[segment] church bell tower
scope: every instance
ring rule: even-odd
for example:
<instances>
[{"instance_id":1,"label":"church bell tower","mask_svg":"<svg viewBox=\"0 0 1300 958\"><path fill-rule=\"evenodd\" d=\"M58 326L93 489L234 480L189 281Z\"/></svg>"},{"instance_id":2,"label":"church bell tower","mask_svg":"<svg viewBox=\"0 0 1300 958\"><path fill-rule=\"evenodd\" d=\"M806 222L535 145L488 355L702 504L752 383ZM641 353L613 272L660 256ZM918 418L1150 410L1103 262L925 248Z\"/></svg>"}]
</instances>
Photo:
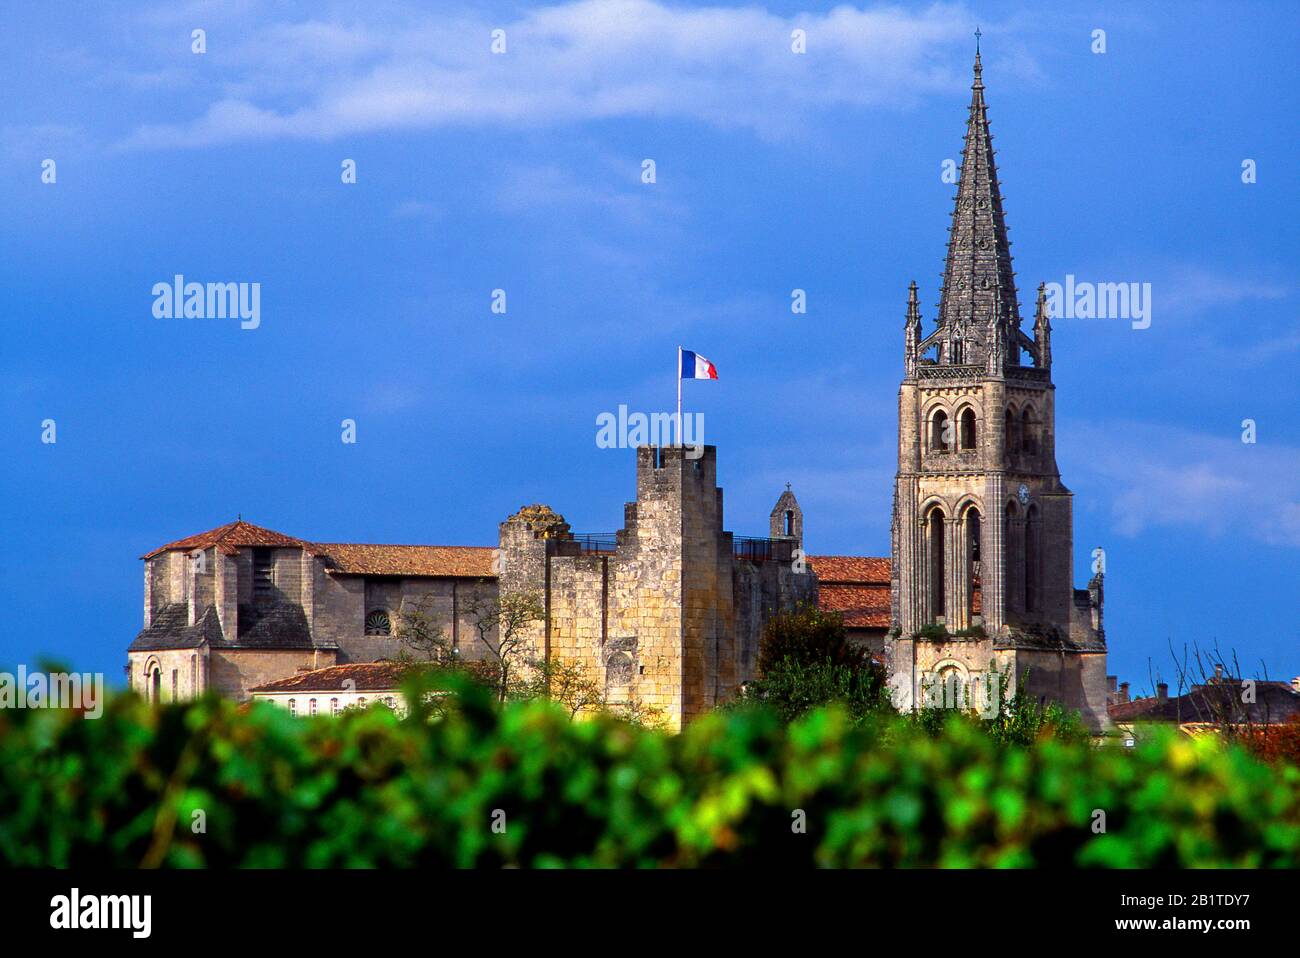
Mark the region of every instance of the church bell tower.
<instances>
[{"instance_id":1,"label":"church bell tower","mask_svg":"<svg viewBox=\"0 0 1300 958\"><path fill-rule=\"evenodd\" d=\"M936 320L931 331L923 330L916 282L909 286L904 327L904 373L899 392L898 456L892 529L892 628L888 645L898 705L917 702L924 674L954 672L962 679L990 667L1037 670L1034 683L1047 682L1043 693L1078 708L1088 703L1080 677L1042 675L1082 669L1081 659L1066 665L1063 652L1101 651L1099 682L1104 686L1104 641L1082 621L1072 580L1072 493L1062 484L1055 458L1055 390L1051 375L1050 325L1043 288L1039 287L1032 338L1023 331L1003 205L988 120L980 56L977 48L966 133ZM1056 666L1027 653L1054 652Z\"/></svg>"}]
</instances>

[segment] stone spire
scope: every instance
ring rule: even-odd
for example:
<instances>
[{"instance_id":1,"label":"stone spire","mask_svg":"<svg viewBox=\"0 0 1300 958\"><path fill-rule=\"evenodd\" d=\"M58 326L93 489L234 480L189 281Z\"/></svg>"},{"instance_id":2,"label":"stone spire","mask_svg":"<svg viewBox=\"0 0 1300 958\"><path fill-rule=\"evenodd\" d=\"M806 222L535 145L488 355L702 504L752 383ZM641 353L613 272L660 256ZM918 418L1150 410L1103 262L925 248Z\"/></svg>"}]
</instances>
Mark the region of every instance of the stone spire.
<instances>
[{"instance_id":1,"label":"stone spire","mask_svg":"<svg viewBox=\"0 0 1300 958\"><path fill-rule=\"evenodd\" d=\"M911 281L909 288L909 292L905 325L905 375L909 378L914 376L921 338L921 322L916 281Z\"/></svg>"},{"instance_id":2,"label":"stone spire","mask_svg":"<svg viewBox=\"0 0 1300 958\"><path fill-rule=\"evenodd\" d=\"M977 46L971 100L961 170L953 214L937 323L942 328L963 331L962 363L982 363L986 358L994 323L1001 326L1004 347L1012 347L1018 342L1019 316L1011 255L984 96L981 61ZM1019 349L1007 348L1005 362L1016 365Z\"/></svg>"},{"instance_id":3,"label":"stone spire","mask_svg":"<svg viewBox=\"0 0 1300 958\"><path fill-rule=\"evenodd\" d=\"M1037 347L1036 364L1039 368L1050 369L1051 365L1051 352L1050 339L1051 327L1045 287L1045 283L1039 283L1034 326L1034 341Z\"/></svg>"}]
</instances>

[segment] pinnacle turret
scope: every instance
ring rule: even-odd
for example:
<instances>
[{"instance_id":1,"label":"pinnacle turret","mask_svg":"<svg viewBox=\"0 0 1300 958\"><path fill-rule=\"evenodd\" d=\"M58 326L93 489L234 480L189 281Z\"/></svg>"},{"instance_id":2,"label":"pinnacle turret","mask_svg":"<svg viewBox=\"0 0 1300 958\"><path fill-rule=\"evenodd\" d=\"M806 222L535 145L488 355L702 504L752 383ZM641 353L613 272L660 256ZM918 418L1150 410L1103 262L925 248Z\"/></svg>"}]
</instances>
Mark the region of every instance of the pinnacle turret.
<instances>
[{"instance_id":1,"label":"pinnacle turret","mask_svg":"<svg viewBox=\"0 0 1300 958\"><path fill-rule=\"evenodd\" d=\"M905 325L905 373L909 378L914 374L921 338L921 322L916 281L911 281L909 288L909 292Z\"/></svg>"},{"instance_id":2,"label":"pinnacle turret","mask_svg":"<svg viewBox=\"0 0 1300 958\"><path fill-rule=\"evenodd\" d=\"M1039 283L1034 326L1034 341L1037 349L1036 364L1039 368L1051 369L1051 352L1050 339L1051 329L1049 311L1047 303L1046 288L1044 283Z\"/></svg>"}]
</instances>

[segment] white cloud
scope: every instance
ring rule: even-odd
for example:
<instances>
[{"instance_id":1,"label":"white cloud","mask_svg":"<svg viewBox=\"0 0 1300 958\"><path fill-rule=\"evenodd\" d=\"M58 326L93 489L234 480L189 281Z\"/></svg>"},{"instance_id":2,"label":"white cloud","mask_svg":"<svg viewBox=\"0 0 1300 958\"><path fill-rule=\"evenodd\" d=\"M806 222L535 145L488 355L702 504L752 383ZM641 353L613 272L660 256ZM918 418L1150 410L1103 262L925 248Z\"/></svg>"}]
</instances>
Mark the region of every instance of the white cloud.
<instances>
[{"instance_id":1,"label":"white cloud","mask_svg":"<svg viewBox=\"0 0 1300 958\"><path fill-rule=\"evenodd\" d=\"M936 91L951 92L968 84L961 47L969 47L973 21L960 6L936 5L915 13L887 6L863 11L845 5L826 12L781 17L754 7L677 8L649 0L576 0L497 22L470 13L436 18L411 12L365 22L320 19L294 24L251 25L209 39L210 51L218 41L223 71L204 113L183 122L141 125L120 144L125 147L160 148L282 137L327 139L371 131L451 125L533 125L628 117L675 117L752 130L764 137L787 137L804 127L816 112L835 106L905 105ZM1017 46L1007 44L1012 70L1034 74L1037 69ZM506 30L507 53L496 56L488 49L492 28ZM797 27L808 32L808 53L792 54L790 34Z\"/></svg>"},{"instance_id":2,"label":"white cloud","mask_svg":"<svg viewBox=\"0 0 1300 958\"><path fill-rule=\"evenodd\" d=\"M1284 299L1288 293L1287 287L1279 283L1238 275L1231 275L1203 268L1184 266L1171 271L1155 291L1156 305L1161 311L1190 314L1251 301Z\"/></svg>"},{"instance_id":3,"label":"white cloud","mask_svg":"<svg viewBox=\"0 0 1300 958\"><path fill-rule=\"evenodd\" d=\"M67 124L48 123L29 125L7 125L0 128L0 159L31 162L57 156L57 151L65 149L82 138L84 134L79 127Z\"/></svg>"},{"instance_id":4,"label":"white cloud","mask_svg":"<svg viewBox=\"0 0 1300 958\"><path fill-rule=\"evenodd\" d=\"M1208 435L1151 423L1119 422L1102 425L1071 424L1061 429L1073 448L1089 449L1090 455L1062 468L1068 476L1073 468L1094 479L1091 493L1106 496L1117 532L1132 538L1164 525L1198 529L1213 537L1240 534L1271 545L1300 547L1300 449L1269 440L1265 422L1255 444L1242 443L1239 431L1228 424L1223 435Z\"/></svg>"}]
</instances>

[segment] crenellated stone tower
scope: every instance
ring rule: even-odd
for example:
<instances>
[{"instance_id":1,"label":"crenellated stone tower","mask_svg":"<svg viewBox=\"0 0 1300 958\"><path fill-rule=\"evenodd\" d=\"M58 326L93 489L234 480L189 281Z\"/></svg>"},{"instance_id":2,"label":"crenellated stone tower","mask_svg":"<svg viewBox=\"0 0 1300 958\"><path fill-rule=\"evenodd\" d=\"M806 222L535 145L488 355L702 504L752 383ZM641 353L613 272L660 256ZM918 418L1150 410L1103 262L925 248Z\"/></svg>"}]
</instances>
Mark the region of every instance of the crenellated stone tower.
<instances>
[{"instance_id":1,"label":"crenellated stone tower","mask_svg":"<svg viewBox=\"0 0 1300 958\"><path fill-rule=\"evenodd\" d=\"M1062 484L1055 458L1054 386L1051 377L1050 323L1040 285L1032 339L1022 331L1016 286L977 49L971 102L936 324L927 336L923 331L916 283L910 285L904 327L904 376L899 393L899 443L892 530L892 631L887 647L896 702L906 709L918 702L930 677L969 682L972 673L1009 670L1017 682L1028 668L1030 692L1080 710L1094 728L1105 722L1105 643L1100 627L1100 580L1091 591L1072 589L1072 493Z\"/></svg>"},{"instance_id":2,"label":"crenellated stone tower","mask_svg":"<svg viewBox=\"0 0 1300 958\"><path fill-rule=\"evenodd\" d=\"M759 640L770 615L816 598L816 580L796 558L797 545L784 535L760 540L738 539L723 527L723 491L717 481L717 448L708 445L641 447L636 450L636 499L625 504L623 528L612 536L573 536L563 518L546 506L529 506L500 525L500 586L503 592L526 591L537 594L545 610L544 619L530 627L527 641L533 657L579 665L600 682L607 704L653 710L673 729L735 697L741 685L755 677ZM796 516L801 515L791 493L786 495Z\"/></svg>"}]
</instances>

